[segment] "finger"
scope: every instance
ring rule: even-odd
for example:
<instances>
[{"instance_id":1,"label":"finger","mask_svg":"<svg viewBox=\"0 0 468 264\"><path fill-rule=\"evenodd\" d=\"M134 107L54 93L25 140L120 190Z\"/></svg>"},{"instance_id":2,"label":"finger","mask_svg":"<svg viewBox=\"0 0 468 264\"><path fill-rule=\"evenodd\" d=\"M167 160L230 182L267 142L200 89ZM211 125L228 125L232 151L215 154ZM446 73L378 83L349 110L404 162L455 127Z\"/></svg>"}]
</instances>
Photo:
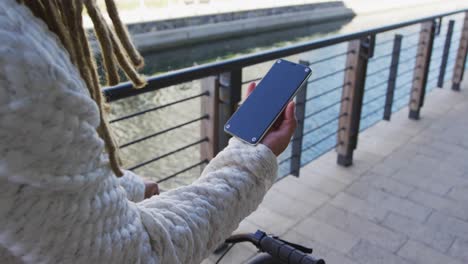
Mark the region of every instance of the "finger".
<instances>
[{"instance_id":1,"label":"finger","mask_svg":"<svg viewBox=\"0 0 468 264\"><path fill-rule=\"evenodd\" d=\"M293 101L291 101L287 106L285 110L284 117L285 120L295 120L295 102Z\"/></svg>"},{"instance_id":2,"label":"finger","mask_svg":"<svg viewBox=\"0 0 468 264\"><path fill-rule=\"evenodd\" d=\"M291 113L289 113L291 110L288 112L288 108L290 108L292 103L293 104L294 104L294 110L293 108L292 112L294 116L295 106L294 102L292 101L293 102L289 102L285 110L283 110L283 111L275 122L272 128L275 129L279 128L283 122L283 121L288 119L286 115Z\"/></svg>"},{"instance_id":3,"label":"finger","mask_svg":"<svg viewBox=\"0 0 468 264\"><path fill-rule=\"evenodd\" d=\"M150 181L146 181L145 184L145 193L144 195L145 199L148 198L152 197L154 195L159 194L159 191L158 184L154 182Z\"/></svg>"},{"instance_id":4,"label":"finger","mask_svg":"<svg viewBox=\"0 0 468 264\"><path fill-rule=\"evenodd\" d=\"M285 111L283 111L279 116L272 127L274 129L275 129L279 128L282 123L284 119Z\"/></svg>"},{"instance_id":5,"label":"finger","mask_svg":"<svg viewBox=\"0 0 468 264\"><path fill-rule=\"evenodd\" d=\"M256 84L257 83L253 82L249 84L247 91L246 97L247 97L252 93L256 86Z\"/></svg>"},{"instance_id":6,"label":"finger","mask_svg":"<svg viewBox=\"0 0 468 264\"><path fill-rule=\"evenodd\" d=\"M292 136L297 126L297 121L295 115L295 104L296 103L293 102L289 103L285 111L285 118L280 127L279 126L279 130L283 133L287 134L288 136Z\"/></svg>"}]
</instances>

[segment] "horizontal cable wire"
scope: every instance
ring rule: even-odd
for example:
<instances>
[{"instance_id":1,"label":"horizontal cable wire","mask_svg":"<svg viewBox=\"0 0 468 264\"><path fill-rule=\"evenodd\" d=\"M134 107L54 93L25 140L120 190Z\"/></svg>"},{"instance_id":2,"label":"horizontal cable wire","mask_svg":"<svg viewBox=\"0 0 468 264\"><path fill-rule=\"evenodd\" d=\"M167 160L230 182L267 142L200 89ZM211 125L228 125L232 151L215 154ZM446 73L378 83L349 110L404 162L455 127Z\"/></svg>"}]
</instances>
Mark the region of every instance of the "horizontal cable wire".
<instances>
[{"instance_id":1,"label":"horizontal cable wire","mask_svg":"<svg viewBox=\"0 0 468 264\"><path fill-rule=\"evenodd\" d=\"M339 130L324 137L303 149L302 151L304 152L314 147L330 138L337 135L338 133L341 129L339 129Z\"/></svg>"},{"instance_id":2,"label":"horizontal cable wire","mask_svg":"<svg viewBox=\"0 0 468 264\"><path fill-rule=\"evenodd\" d=\"M392 38L378 42L374 45L377 46L382 46L387 44L395 42L394 41L394 37L392 37Z\"/></svg>"},{"instance_id":3,"label":"horizontal cable wire","mask_svg":"<svg viewBox=\"0 0 468 264\"><path fill-rule=\"evenodd\" d=\"M412 73L414 72L414 68L412 68L403 72L398 73L397 77L399 77L409 74L407 73Z\"/></svg>"},{"instance_id":4,"label":"horizontal cable wire","mask_svg":"<svg viewBox=\"0 0 468 264\"><path fill-rule=\"evenodd\" d=\"M158 184L166 181L172 178L176 177L176 176L188 171L201 165L206 164L210 161L207 160L202 160L204 161L199 162L188 167L182 170L168 176L164 177L164 178L157 181Z\"/></svg>"},{"instance_id":5,"label":"horizontal cable wire","mask_svg":"<svg viewBox=\"0 0 468 264\"><path fill-rule=\"evenodd\" d=\"M394 99L394 101L398 101L403 99L411 94L411 92L407 92L409 93L404 93L404 94Z\"/></svg>"},{"instance_id":6,"label":"horizontal cable wire","mask_svg":"<svg viewBox=\"0 0 468 264\"><path fill-rule=\"evenodd\" d=\"M429 83L438 79L439 76L437 75L433 77L432 78L427 80L427 83Z\"/></svg>"},{"instance_id":7,"label":"horizontal cable wire","mask_svg":"<svg viewBox=\"0 0 468 264\"><path fill-rule=\"evenodd\" d=\"M378 100L385 97L387 93L383 93L385 94L380 94L380 95L373 98L367 101L363 102L363 105L366 105Z\"/></svg>"},{"instance_id":8,"label":"horizontal cable wire","mask_svg":"<svg viewBox=\"0 0 468 264\"><path fill-rule=\"evenodd\" d=\"M317 64L331 60L348 54L351 52L349 51L341 53L334 55L333 55L329 57L324 58L316 61L311 62L309 65L309 66Z\"/></svg>"},{"instance_id":9,"label":"horizontal cable wire","mask_svg":"<svg viewBox=\"0 0 468 264\"><path fill-rule=\"evenodd\" d=\"M129 170L134 170L141 167L157 161L163 158L165 158L178 152L182 151L186 149L200 144L204 142L208 141L208 138L204 138L190 144L184 146L175 150L169 152L160 156L156 157L141 163L129 168Z\"/></svg>"},{"instance_id":10,"label":"horizontal cable wire","mask_svg":"<svg viewBox=\"0 0 468 264\"><path fill-rule=\"evenodd\" d=\"M442 45L435 46L434 45L433 50L442 48L446 45L444 44Z\"/></svg>"},{"instance_id":11,"label":"horizontal cable wire","mask_svg":"<svg viewBox=\"0 0 468 264\"><path fill-rule=\"evenodd\" d=\"M287 162L288 160L289 162L292 158L292 156L287 158L286 158L278 162L278 165L281 165Z\"/></svg>"},{"instance_id":12,"label":"horizontal cable wire","mask_svg":"<svg viewBox=\"0 0 468 264\"><path fill-rule=\"evenodd\" d=\"M387 67L381 68L380 69L366 75L366 77L369 77L377 74L390 69L390 68L388 65Z\"/></svg>"},{"instance_id":13,"label":"horizontal cable wire","mask_svg":"<svg viewBox=\"0 0 468 264\"><path fill-rule=\"evenodd\" d=\"M388 53L377 57L373 57L371 60L371 61L375 61L379 60L383 58L391 57L394 53L395 52L390 52L392 53Z\"/></svg>"},{"instance_id":14,"label":"horizontal cable wire","mask_svg":"<svg viewBox=\"0 0 468 264\"><path fill-rule=\"evenodd\" d=\"M403 64L410 61L414 60L423 55L419 54L416 54L418 55L412 57L401 60L399 60L399 64Z\"/></svg>"},{"instance_id":15,"label":"horizontal cable wire","mask_svg":"<svg viewBox=\"0 0 468 264\"><path fill-rule=\"evenodd\" d=\"M333 72L330 73L308 81L309 84L320 80L325 79L340 73L345 72L353 67L346 67L346 68Z\"/></svg>"},{"instance_id":16,"label":"horizontal cable wire","mask_svg":"<svg viewBox=\"0 0 468 264\"><path fill-rule=\"evenodd\" d=\"M363 120L379 112L379 111L383 111L385 109L382 107L380 107L366 114L361 117L361 120Z\"/></svg>"},{"instance_id":17,"label":"horizontal cable wire","mask_svg":"<svg viewBox=\"0 0 468 264\"><path fill-rule=\"evenodd\" d=\"M209 92L205 92L200 94L192 96L182 99L163 105L152 108L135 113L115 119L110 121L110 123L112 123L120 121L131 118L148 113L149 112L155 111L166 107L174 105L191 100L204 96L208 96L209 94Z\"/></svg>"},{"instance_id":18,"label":"horizontal cable wire","mask_svg":"<svg viewBox=\"0 0 468 264\"><path fill-rule=\"evenodd\" d=\"M388 80L383 80L385 81L380 82L369 87L365 89L366 92L369 91L373 90L380 87L384 84L388 83Z\"/></svg>"},{"instance_id":19,"label":"horizontal cable wire","mask_svg":"<svg viewBox=\"0 0 468 264\"><path fill-rule=\"evenodd\" d=\"M346 100L345 98L345 100L341 100L331 104L312 113L305 116L305 119L307 119L322 112L332 108L333 107L340 104L342 102Z\"/></svg>"},{"instance_id":20,"label":"horizontal cable wire","mask_svg":"<svg viewBox=\"0 0 468 264\"><path fill-rule=\"evenodd\" d=\"M349 81L348 83L335 87L319 94L318 94L306 99L306 102L310 101L323 96L338 90L345 87L346 86L350 84Z\"/></svg>"},{"instance_id":21,"label":"horizontal cable wire","mask_svg":"<svg viewBox=\"0 0 468 264\"><path fill-rule=\"evenodd\" d=\"M340 144L335 144L331 146L324 149L322 149L321 153L320 153L317 155L313 157L315 158L307 163L314 161L312 160L315 160L327 153L338 146Z\"/></svg>"},{"instance_id":22,"label":"horizontal cable wire","mask_svg":"<svg viewBox=\"0 0 468 264\"><path fill-rule=\"evenodd\" d=\"M427 74L433 73L440 70L440 68L439 67L435 67L433 68L427 72L429 73Z\"/></svg>"},{"instance_id":23,"label":"horizontal cable wire","mask_svg":"<svg viewBox=\"0 0 468 264\"><path fill-rule=\"evenodd\" d=\"M443 55L441 56L433 57L431 58L431 62L434 62L444 57Z\"/></svg>"},{"instance_id":24,"label":"horizontal cable wire","mask_svg":"<svg viewBox=\"0 0 468 264\"><path fill-rule=\"evenodd\" d=\"M416 45L409 46L405 48L402 48L400 51L402 52L410 50L415 48L419 45L416 44Z\"/></svg>"},{"instance_id":25,"label":"horizontal cable wire","mask_svg":"<svg viewBox=\"0 0 468 264\"><path fill-rule=\"evenodd\" d=\"M135 140L131 141L120 146L118 147L121 148L121 149L140 142L160 135L163 134L167 133L173 130L177 129L204 119L208 119L209 117L209 115L205 115L203 116L184 123L171 127L166 129L149 135Z\"/></svg>"},{"instance_id":26,"label":"horizontal cable wire","mask_svg":"<svg viewBox=\"0 0 468 264\"><path fill-rule=\"evenodd\" d=\"M241 82L243 83L241 84L248 84L249 83L258 81L262 79L264 77L258 77L260 78L256 78Z\"/></svg>"},{"instance_id":27,"label":"horizontal cable wire","mask_svg":"<svg viewBox=\"0 0 468 264\"><path fill-rule=\"evenodd\" d=\"M337 121L342 117L348 115L345 113L335 118L329 120L303 133L303 136L305 136L318 130Z\"/></svg>"},{"instance_id":28,"label":"horizontal cable wire","mask_svg":"<svg viewBox=\"0 0 468 264\"><path fill-rule=\"evenodd\" d=\"M420 30L406 34L403 35L403 37L408 38L413 37L420 34L422 32Z\"/></svg>"},{"instance_id":29,"label":"horizontal cable wire","mask_svg":"<svg viewBox=\"0 0 468 264\"><path fill-rule=\"evenodd\" d=\"M406 85L411 84L413 83L413 79L410 79L408 80L402 84L396 85L395 91L400 90L401 90L401 89L406 87Z\"/></svg>"},{"instance_id":30,"label":"horizontal cable wire","mask_svg":"<svg viewBox=\"0 0 468 264\"><path fill-rule=\"evenodd\" d=\"M403 64L414 60L418 57L412 57L402 60L399 61L399 64Z\"/></svg>"}]
</instances>

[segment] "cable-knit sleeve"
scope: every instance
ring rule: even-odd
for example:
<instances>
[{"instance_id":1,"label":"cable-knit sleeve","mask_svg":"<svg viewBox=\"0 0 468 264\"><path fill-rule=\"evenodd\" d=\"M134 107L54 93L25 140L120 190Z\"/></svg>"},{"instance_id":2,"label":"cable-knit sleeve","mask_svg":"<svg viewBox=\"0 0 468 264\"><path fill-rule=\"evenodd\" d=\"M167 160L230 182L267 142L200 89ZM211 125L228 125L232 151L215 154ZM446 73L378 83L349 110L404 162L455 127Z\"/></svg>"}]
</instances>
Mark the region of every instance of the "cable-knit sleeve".
<instances>
[{"instance_id":1,"label":"cable-knit sleeve","mask_svg":"<svg viewBox=\"0 0 468 264\"><path fill-rule=\"evenodd\" d=\"M25 7L20 5L14 0L0 0L0 249L0 260L14 258L22 263L197 263L207 256L215 246L234 230L242 219L255 209L275 178L277 169L276 158L268 148L262 145L253 147L234 140L207 166L202 175L195 183L137 203L129 200L140 200L144 186L132 172L126 172L124 178L120 180L113 174L102 141L96 131L100 121L98 107L90 97L85 84L57 37Z\"/></svg>"},{"instance_id":2,"label":"cable-knit sleeve","mask_svg":"<svg viewBox=\"0 0 468 264\"><path fill-rule=\"evenodd\" d=\"M124 189L126 191L127 197L130 201L137 202L141 202L144 198L145 190L145 186L144 182L142 178L131 171L125 170L123 171L124 175L118 179L120 184Z\"/></svg>"},{"instance_id":3,"label":"cable-knit sleeve","mask_svg":"<svg viewBox=\"0 0 468 264\"><path fill-rule=\"evenodd\" d=\"M200 263L218 245L230 234L236 229L240 221L252 212L259 204L277 176L277 163L276 158L269 148L261 144L254 147L241 142L236 139L231 139L228 147L217 155L205 169L201 177L191 185L166 192L159 196L145 200L138 204L141 212L143 223L152 241L153 249L160 254L161 263Z\"/></svg>"}]
</instances>

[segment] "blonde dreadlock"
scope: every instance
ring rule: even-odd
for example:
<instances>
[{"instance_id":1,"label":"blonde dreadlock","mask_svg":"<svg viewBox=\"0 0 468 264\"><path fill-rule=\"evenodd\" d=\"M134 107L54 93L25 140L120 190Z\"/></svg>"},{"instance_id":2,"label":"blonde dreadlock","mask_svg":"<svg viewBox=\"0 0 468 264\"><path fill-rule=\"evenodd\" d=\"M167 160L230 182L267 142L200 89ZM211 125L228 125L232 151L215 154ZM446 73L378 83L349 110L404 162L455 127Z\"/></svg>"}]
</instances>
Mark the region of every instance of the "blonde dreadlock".
<instances>
[{"instance_id":1,"label":"blonde dreadlock","mask_svg":"<svg viewBox=\"0 0 468 264\"><path fill-rule=\"evenodd\" d=\"M28 7L34 15L44 21L50 30L58 36L65 49L69 52L71 61L78 69L87 86L90 94L100 108L100 117L101 121L97 131L100 136L105 142L112 170L118 177L123 174L120 168L121 162L118 155L118 150L113 138L104 110L105 100L102 94L95 60L89 44L83 24L82 14L85 7L93 23L96 36L99 43L105 72L105 76L107 85L116 85L120 80L118 72L120 68L137 89L143 87L146 83L135 70L143 66L143 59L130 40L129 35L118 14L116 6L113 0L105 0L107 10L113 25L113 29L107 24L104 17L95 0L17 0L17 2Z\"/></svg>"}]
</instances>

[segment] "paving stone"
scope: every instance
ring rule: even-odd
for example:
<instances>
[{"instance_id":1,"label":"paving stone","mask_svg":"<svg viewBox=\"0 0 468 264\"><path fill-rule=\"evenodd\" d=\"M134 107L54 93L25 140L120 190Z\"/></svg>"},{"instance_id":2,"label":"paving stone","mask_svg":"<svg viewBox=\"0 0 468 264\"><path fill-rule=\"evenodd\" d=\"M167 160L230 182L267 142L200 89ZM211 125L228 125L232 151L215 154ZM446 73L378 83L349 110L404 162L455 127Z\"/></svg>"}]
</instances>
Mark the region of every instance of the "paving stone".
<instances>
[{"instance_id":1,"label":"paving stone","mask_svg":"<svg viewBox=\"0 0 468 264\"><path fill-rule=\"evenodd\" d=\"M441 161L446 159L450 153L445 149L433 147L431 144L417 144L409 143L404 147L407 148L413 148L416 154L420 154L426 157L432 158Z\"/></svg>"},{"instance_id":2,"label":"paving stone","mask_svg":"<svg viewBox=\"0 0 468 264\"><path fill-rule=\"evenodd\" d=\"M357 264L357 263L344 254L336 250L326 246L319 242L304 236L300 234L295 231L290 231L281 237L290 242L299 244L308 247L313 248L313 252L312 256L316 258L320 258L325 259L326 263L347 264Z\"/></svg>"},{"instance_id":3,"label":"paving stone","mask_svg":"<svg viewBox=\"0 0 468 264\"><path fill-rule=\"evenodd\" d=\"M362 240L354 247L353 247L349 255L354 260L364 264L410 264L406 260L401 257L396 255L389 251L372 244L369 241Z\"/></svg>"},{"instance_id":4,"label":"paving stone","mask_svg":"<svg viewBox=\"0 0 468 264\"><path fill-rule=\"evenodd\" d=\"M420 172L415 172L412 170L401 169L391 177L401 182L402 182L429 192L431 192L440 195L444 195L449 192L452 187L450 183L437 182L430 178L427 174L423 174Z\"/></svg>"},{"instance_id":5,"label":"paving stone","mask_svg":"<svg viewBox=\"0 0 468 264\"><path fill-rule=\"evenodd\" d=\"M246 218L248 222L253 223L258 226L264 231L269 233L273 233L279 235L283 234L293 226L297 220L288 218L283 216L268 209L263 207L259 207L256 211Z\"/></svg>"},{"instance_id":6,"label":"paving stone","mask_svg":"<svg viewBox=\"0 0 468 264\"><path fill-rule=\"evenodd\" d=\"M449 199L433 194L419 190L417 190L409 195L409 199L424 206L436 209L442 212L453 216L458 217L464 220L468 220L468 205L465 203L461 203L451 199Z\"/></svg>"},{"instance_id":7,"label":"paving stone","mask_svg":"<svg viewBox=\"0 0 468 264\"><path fill-rule=\"evenodd\" d=\"M361 216L374 222L381 222L385 217L387 213L387 210L381 207L370 204L364 200L357 198L345 193L339 193L330 203L335 206L346 210Z\"/></svg>"},{"instance_id":8,"label":"paving stone","mask_svg":"<svg viewBox=\"0 0 468 264\"><path fill-rule=\"evenodd\" d=\"M349 184L358 179L360 175L356 175L352 172L335 164L331 164L324 162L317 160L305 166L301 170L302 175L313 174L317 174L329 177L341 182L345 184Z\"/></svg>"},{"instance_id":9,"label":"paving stone","mask_svg":"<svg viewBox=\"0 0 468 264\"><path fill-rule=\"evenodd\" d=\"M322 204L330 199L330 196L324 193L318 191L312 188L307 185L301 183L297 178L292 177L288 177L275 184L271 189L271 191L277 191L292 198L296 200L302 201L306 203L312 202L312 204Z\"/></svg>"},{"instance_id":10,"label":"paving stone","mask_svg":"<svg viewBox=\"0 0 468 264\"><path fill-rule=\"evenodd\" d=\"M239 244L235 246L225 255L220 263L222 264L225 263L242 263L246 261L252 257L253 256L257 254L257 251L254 246L248 246L248 244ZM218 260L221 255L221 253L219 254L213 254L208 258L203 261L202 264L214 264Z\"/></svg>"},{"instance_id":11,"label":"paving stone","mask_svg":"<svg viewBox=\"0 0 468 264\"><path fill-rule=\"evenodd\" d=\"M449 255L460 260L464 263L468 263L468 240L457 238L453 244L449 251Z\"/></svg>"},{"instance_id":12,"label":"paving stone","mask_svg":"<svg viewBox=\"0 0 468 264\"><path fill-rule=\"evenodd\" d=\"M332 177L322 175L314 173L308 173L305 171L298 180L302 184L304 184L318 191L332 196L343 190L347 185L337 180Z\"/></svg>"},{"instance_id":13,"label":"paving stone","mask_svg":"<svg viewBox=\"0 0 468 264\"><path fill-rule=\"evenodd\" d=\"M435 250L417 241L410 240L398 251L398 255L411 260L416 263L433 264L449 263L452 264L463 264L455 259L449 256Z\"/></svg>"},{"instance_id":14,"label":"paving stone","mask_svg":"<svg viewBox=\"0 0 468 264\"><path fill-rule=\"evenodd\" d=\"M400 234L381 226L371 222L363 218L342 209L337 208L331 205L326 205L313 214L314 217L320 220L357 236L371 242L372 243L380 246L393 252L400 248L407 240L404 235Z\"/></svg>"},{"instance_id":15,"label":"paving stone","mask_svg":"<svg viewBox=\"0 0 468 264\"><path fill-rule=\"evenodd\" d=\"M464 186L455 186L448 194L448 196L458 201L468 203L468 185Z\"/></svg>"},{"instance_id":16,"label":"paving stone","mask_svg":"<svg viewBox=\"0 0 468 264\"><path fill-rule=\"evenodd\" d=\"M415 187L409 186L396 181L389 177L384 177L372 172L368 173L359 180L355 182L350 186L346 190L346 192L365 200L372 194L370 192L381 191L398 196L402 198L407 197L410 192L415 189Z\"/></svg>"},{"instance_id":17,"label":"paving stone","mask_svg":"<svg viewBox=\"0 0 468 264\"><path fill-rule=\"evenodd\" d=\"M306 237L316 241L319 241L325 245L340 252L345 254L351 250L351 248L359 242L359 238L347 232L343 231L325 223L316 220L312 218L307 218L292 228L292 230Z\"/></svg>"},{"instance_id":18,"label":"paving stone","mask_svg":"<svg viewBox=\"0 0 468 264\"><path fill-rule=\"evenodd\" d=\"M468 179L463 177L464 172L454 166L450 163L432 159L419 155L411 161L412 167L406 167L405 170L407 170L413 174L419 175L426 178L439 183L446 184L451 187L461 185L468 185Z\"/></svg>"},{"instance_id":19,"label":"paving stone","mask_svg":"<svg viewBox=\"0 0 468 264\"><path fill-rule=\"evenodd\" d=\"M388 141L384 140L385 136L381 134L373 137L367 137L364 135L359 135L359 146L358 151L365 151L374 155L379 159L374 159L374 162L382 160L383 158L391 153L400 146L400 142L393 141Z\"/></svg>"},{"instance_id":20,"label":"paving stone","mask_svg":"<svg viewBox=\"0 0 468 264\"><path fill-rule=\"evenodd\" d=\"M436 230L450 234L464 239L468 239L468 222L449 216L446 214L436 211L428 218L427 225L432 227Z\"/></svg>"},{"instance_id":21,"label":"paving stone","mask_svg":"<svg viewBox=\"0 0 468 264\"><path fill-rule=\"evenodd\" d=\"M442 252L445 252L451 245L454 241L455 237L451 235L434 229L429 226L423 225L420 223L403 216L394 213L390 213L387 217L381 224L389 228L390 229L410 237L414 240L416 240L426 244L429 246Z\"/></svg>"},{"instance_id":22,"label":"paving stone","mask_svg":"<svg viewBox=\"0 0 468 264\"><path fill-rule=\"evenodd\" d=\"M274 212L286 217L290 219L299 219L305 217L320 206L324 201L318 201L314 199L311 199L306 203L301 200L297 200L290 197L279 192L275 189L268 192L260 206L268 209Z\"/></svg>"},{"instance_id":23,"label":"paving stone","mask_svg":"<svg viewBox=\"0 0 468 264\"><path fill-rule=\"evenodd\" d=\"M382 176L386 176L389 177L393 175L397 172L408 162L409 162L409 158L405 157L407 155L405 154L401 155L399 150L398 153L394 152L392 153L385 159L381 162L374 165L370 170L370 172L373 172L378 174Z\"/></svg>"},{"instance_id":24,"label":"paving stone","mask_svg":"<svg viewBox=\"0 0 468 264\"><path fill-rule=\"evenodd\" d=\"M357 190L353 190L353 185L349 189L350 193L362 191L365 195L359 194L366 201L370 204L384 208L390 211L397 212L401 214L417 220L421 222L425 221L431 212L431 209L415 203L406 199L403 199L385 192L381 190L374 188L364 189L366 188L361 188ZM348 192L348 189L345 191Z\"/></svg>"},{"instance_id":25,"label":"paving stone","mask_svg":"<svg viewBox=\"0 0 468 264\"><path fill-rule=\"evenodd\" d=\"M259 229L261 229L259 226L253 223L248 221L248 219L244 219L239 225L237 229L233 232L233 234L246 233L253 233Z\"/></svg>"}]
</instances>

